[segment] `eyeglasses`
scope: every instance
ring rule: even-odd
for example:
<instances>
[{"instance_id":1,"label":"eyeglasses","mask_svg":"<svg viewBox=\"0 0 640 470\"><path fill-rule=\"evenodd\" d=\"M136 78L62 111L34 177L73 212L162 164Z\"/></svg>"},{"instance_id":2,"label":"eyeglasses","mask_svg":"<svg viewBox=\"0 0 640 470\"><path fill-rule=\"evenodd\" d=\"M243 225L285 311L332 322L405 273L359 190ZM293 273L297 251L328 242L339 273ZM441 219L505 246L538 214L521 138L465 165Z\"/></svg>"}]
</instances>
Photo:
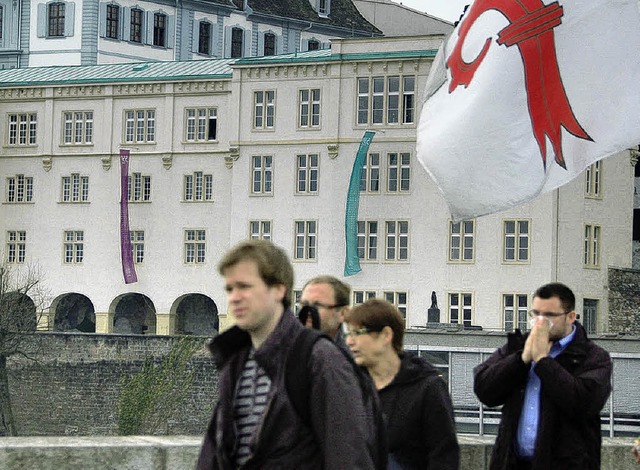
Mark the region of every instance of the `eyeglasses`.
<instances>
[{"instance_id":1,"label":"eyeglasses","mask_svg":"<svg viewBox=\"0 0 640 470\"><path fill-rule=\"evenodd\" d=\"M378 333L382 330L380 329L376 329L363 327L358 329L353 330L345 328L345 335L353 338L358 337L362 335L373 333Z\"/></svg>"},{"instance_id":2,"label":"eyeglasses","mask_svg":"<svg viewBox=\"0 0 640 470\"><path fill-rule=\"evenodd\" d=\"M532 319L538 316L542 316L548 319L551 319L559 317L565 315L569 314L571 312L560 312L562 313L554 312L540 312L534 309L530 310L529 310L528 314L531 319Z\"/></svg>"},{"instance_id":3,"label":"eyeglasses","mask_svg":"<svg viewBox=\"0 0 640 470\"><path fill-rule=\"evenodd\" d=\"M331 305L325 304L321 302L301 302L299 307L313 307L317 309L321 308L328 309L332 309L345 306L342 304L337 304Z\"/></svg>"}]
</instances>

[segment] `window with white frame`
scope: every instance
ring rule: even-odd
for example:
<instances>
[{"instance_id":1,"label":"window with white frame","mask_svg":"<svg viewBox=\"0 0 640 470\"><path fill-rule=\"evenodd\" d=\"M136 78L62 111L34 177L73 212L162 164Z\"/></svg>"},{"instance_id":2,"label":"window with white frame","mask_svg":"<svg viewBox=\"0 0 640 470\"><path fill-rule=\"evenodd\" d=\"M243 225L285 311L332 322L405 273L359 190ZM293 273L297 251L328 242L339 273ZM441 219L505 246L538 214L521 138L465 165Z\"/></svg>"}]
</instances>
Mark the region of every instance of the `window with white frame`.
<instances>
[{"instance_id":1,"label":"window with white frame","mask_svg":"<svg viewBox=\"0 0 640 470\"><path fill-rule=\"evenodd\" d=\"M407 305L407 292L403 291L384 291L383 298L397 307L406 323Z\"/></svg>"},{"instance_id":2,"label":"window with white frame","mask_svg":"<svg viewBox=\"0 0 640 470\"><path fill-rule=\"evenodd\" d=\"M26 257L26 231L22 230L7 230L6 253L6 262L12 264L24 264Z\"/></svg>"},{"instance_id":3,"label":"window with white frame","mask_svg":"<svg viewBox=\"0 0 640 470\"><path fill-rule=\"evenodd\" d=\"M390 193L407 193L410 189L410 153L406 152L400 153L393 152L387 154L387 191Z\"/></svg>"},{"instance_id":4,"label":"window with white frame","mask_svg":"<svg viewBox=\"0 0 640 470\"><path fill-rule=\"evenodd\" d=\"M71 230L67 231L64 231L64 242L63 246L64 254L64 264L79 264L83 262L84 252L84 232L79 230Z\"/></svg>"},{"instance_id":5,"label":"window with white frame","mask_svg":"<svg viewBox=\"0 0 640 470\"><path fill-rule=\"evenodd\" d=\"M89 176L81 175L78 173L73 173L70 175L62 177L61 202L66 203L83 203L88 202L89 188Z\"/></svg>"},{"instance_id":6,"label":"window with white frame","mask_svg":"<svg viewBox=\"0 0 640 470\"><path fill-rule=\"evenodd\" d=\"M461 324L465 326L471 326L473 317L473 293L453 292L448 293L448 304L449 323L456 324Z\"/></svg>"},{"instance_id":7,"label":"window with white frame","mask_svg":"<svg viewBox=\"0 0 640 470\"><path fill-rule=\"evenodd\" d=\"M276 54L276 34L268 32L263 35L263 52L262 50L264 56L272 56Z\"/></svg>"},{"instance_id":8,"label":"window with white frame","mask_svg":"<svg viewBox=\"0 0 640 470\"><path fill-rule=\"evenodd\" d=\"M525 263L529 261L530 257L529 253L530 247L530 220L503 220L504 231L503 248L503 262L508 263Z\"/></svg>"},{"instance_id":9,"label":"window with white frame","mask_svg":"<svg viewBox=\"0 0 640 470\"><path fill-rule=\"evenodd\" d=\"M212 24L208 22L204 21L199 21L198 38L198 54L211 55Z\"/></svg>"},{"instance_id":10,"label":"window with white frame","mask_svg":"<svg viewBox=\"0 0 640 470\"><path fill-rule=\"evenodd\" d=\"M318 190L318 168L319 158L317 154L311 154L307 155L297 155L296 162L297 162L296 175L296 192L299 194L317 194Z\"/></svg>"},{"instance_id":11,"label":"window with white frame","mask_svg":"<svg viewBox=\"0 0 640 470\"><path fill-rule=\"evenodd\" d=\"M130 11L130 25L129 23L130 30L129 41L137 43L142 43L143 37L143 31L144 11L139 8L132 8Z\"/></svg>"},{"instance_id":12,"label":"window with white frame","mask_svg":"<svg viewBox=\"0 0 640 470\"><path fill-rule=\"evenodd\" d=\"M360 260L377 260L378 236L378 221L369 221L359 220L357 223L357 253Z\"/></svg>"},{"instance_id":13,"label":"window with white frame","mask_svg":"<svg viewBox=\"0 0 640 470\"><path fill-rule=\"evenodd\" d=\"M188 229L184 231L184 264L202 264L205 262L206 242L206 234L204 229Z\"/></svg>"},{"instance_id":14,"label":"window with white frame","mask_svg":"<svg viewBox=\"0 0 640 470\"><path fill-rule=\"evenodd\" d=\"M265 194L272 195L273 167L273 156L252 156L252 194Z\"/></svg>"},{"instance_id":15,"label":"window with white frame","mask_svg":"<svg viewBox=\"0 0 640 470\"><path fill-rule=\"evenodd\" d=\"M151 175L145 175L135 172L128 176L128 202L149 202L151 199Z\"/></svg>"},{"instance_id":16,"label":"window with white frame","mask_svg":"<svg viewBox=\"0 0 640 470\"><path fill-rule=\"evenodd\" d=\"M451 262L470 263L474 261L474 239L475 223L472 219L468 221L455 222L451 221L449 223L449 261Z\"/></svg>"},{"instance_id":17,"label":"window with white frame","mask_svg":"<svg viewBox=\"0 0 640 470\"><path fill-rule=\"evenodd\" d=\"M8 113L8 133L7 144L10 146L20 146L35 145L36 143L37 131L37 113Z\"/></svg>"},{"instance_id":18,"label":"window with white frame","mask_svg":"<svg viewBox=\"0 0 640 470\"><path fill-rule=\"evenodd\" d=\"M253 220L249 222L249 238L256 240L271 240L272 226L272 222L268 220Z\"/></svg>"},{"instance_id":19,"label":"window with white frame","mask_svg":"<svg viewBox=\"0 0 640 470\"><path fill-rule=\"evenodd\" d=\"M320 125L320 98L321 94L320 89L305 89L299 90L299 117L298 124L300 128L318 128Z\"/></svg>"},{"instance_id":20,"label":"window with white frame","mask_svg":"<svg viewBox=\"0 0 640 470\"><path fill-rule=\"evenodd\" d=\"M48 30L47 37L63 37L65 32L65 8L66 6L64 2L53 2L48 4Z\"/></svg>"},{"instance_id":21,"label":"window with white frame","mask_svg":"<svg viewBox=\"0 0 640 470\"><path fill-rule=\"evenodd\" d=\"M89 111L66 111L64 114L64 123L63 144L68 145L93 144L93 112Z\"/></svg>"},{"instance_id":22,"label":"window with white frame","mask_svg":"<svg viewBox=\"0 0 640 470\"><path fill-rule=\"evenodd\" d=\"M106 5L106 26L105 37L112 39L119 39L120 35L120 6L116 4L110 3Z\"/></svg>"},{"instance_id":23,"label":"window with white frame","mask_svg":"<svg viewBox=\"0 0 640 470\"><path fill-rule=\"evenodd\" d=\"M293 312L296 318L298 314L301 307L300 304L301 300L302 290L300 289L296 289L292 290L292 299Z\"/></svg>"},{"instance_id":24,"label":"window with white frame","mask_svg":"<svg viewBox=\"0 0 640 470\"><path fill-rule=\"evenodd\" d=\"M599 301L596 299L591 299L585 298L583 301L583 313L581 323L585 329L588 334L597 334L597 323L598 307Z\"/></svg>"},{"instance_id":25,"label":"window with white frame","mask_svg":"<svg viewBox=\"0 0 640 470\"><path fill-rule=\"evenodd\" d=\"M151 143L155 142L156 118L156 114L155 110L125 110L125 128L124 143Z\"/></svg>"},{"instance_id":26,"label":"window with white frame","mask_svg":"<svg viewBox=\"0 0 640 470\"><path fill-rule=\"evenodd\" d=\"M37 22L35 30L36 36L40 38L50 38L54 39L59 38L73 36L74 32L74 19L75 3L64 1L53 1L48 3L41 3L37 4Z\"/></svg>"},{"instance_id":27,"label":"window with white frame","mask_svg":"<svg viewBox=\"0 0 640 470\"><path fill-rule=\"evenodd\" d=\"M369 153L366 158L365 163L362 170L360 182L360 192L373 193L378 193L380 188L380 157L379 153Z\"/></svg>"},{"instance_id":28,"label":"window with white frame","mask_svg":"<svg viewBox=\"0 0 640 470\"><path fill-rule=\"evenodd\" d=\"M184 183L183 200L186 202L209 201L213 200L213 174L205 174L201 171L197 171L192 174L184 175Z\"/></svg>"},{"instance_id":29,"label":"window with white frame","mask_svg":"<svg viewBox=\"0 0 640 470\"><path fill-rule=\"evenodd\" d=\"M189 108L185 109L186 117L185 127L186 131L185 140L188 142L209 142L217 140L217 108Z\"/></svg>"},{"instance_id":30,"label":"window with white frame","mask_svg":"<svg viewBox=\"0 0 640 470\"><path fill-rule=\"evenodd\" d=\"M390 261L407 261L409 257L409 222L401 220L395 221L385 221L385 234L386 238L385 255L385 260Z\"/></svg>"},{"instance_id":31,"label":"window with white frame","mask_svg":"<svg viewBox=\"0 0 640 470\"><path fill-rule=\"evenodd\" d=\"M352 302L354 306L361 304L368 300L376 297L376 291L370 290L353 290L352 293Z\"/></svg>"},{"instance_id":32,"label":"window with white frame","mask_svg":"<svg viewBox=\"0 0 640 470\"><path fill-rule=\"evenodd\" d=\"M316 0L317 10L318 15L321 16L325 17L329 15L330 11L331 0Z\"/></svg>"},{"instance_id":33,"label":"window with white frame","mask_svg":"<svg viewBox=\"0 0 640 470\"><path fill-rule=\"evenodd\" d=\"M316 260L317 240L317 222L312 220L308 220L304 221L294 221L295 231L295 242L294 259L299 260Z\"/></svg>"},{"instance_id":34,"label":"window with white frame","mask_svg":"<svg viewBox=\"0 0 640 470\"><path fill-rule=\"evenodd\" d=\"M584 234L584 267L598 268L600 264L600 255L601 233L601 227L597 225L586 224Z\"/></svg>"},{"instance_id":35,"label":"window with white frame","mask_svg":"<svg viewBox=\"0 0 640 470\"><path fill-rule=\"evenodd\" d=\"M592 198L602 198L601 188L602 166L602 161L597 161L586 168L585 173L585 196Z\"/></svg>"},{"instance_id":36,"label":"window with white frame","mask_svg":"<svg viewBox=\"0 0 640 470\"><path fill-rule=\"evenodd\" d=\"M258 91L254 92L254 104L253 129L274 129L275 109L275 91L271 90L266 91Z\"/></svg>"},{"instance_id":37,"label":"window with white frame","mask_svg":"<svg viewBox=\"0 0 640 470\"><path fill-rule=\"evenodd\" d=\"M153 45L160 47L167 47L167 15L160 13L154 13L153 18Z\"/></svg>"},{"instance_id":38,"label":"window with white frame","mask_svg":"<svg viewBox=\"0 0 640 470\"><path fill-rule=\"evenodd\" d=\"M506 332L512 332L518 329L524 333L528 330L528 294L509 294L503 294L502 301L503 308L504 330Z\"/></svg>"},{"instance_id":39,"label":"window with white frame","mask_svg":"<svg viewBox=\"0 0 640 470\"><path fill-rule=\"evenodd\" d=\"M130 238L132 254L132 257L135 264L142 264L144 260L144 230L135 230L130 232Z\"/></svg>"},{"instance_id":40,"label":"window with white frame","mask_svg":"<svg viewBox=\"0 0 640 470\"><path fill-rule=\"evenodd\" d=\"M6 188L5 201L8 203L29 203L33 202L33 178L19 173L18 175L7 177L6 182Z\"/></svg>"},{"instance_id":41,"label":"window with white frame","mask_svg":"<svg viewBox=\"0 0 640 470\"><path fill-rule=\"evenodd\" d=\"M378 77L361 77L357 79L357 125L386 125L413 124L415 120L415 76L380 76Z\"/></svg>"}]
</instances>

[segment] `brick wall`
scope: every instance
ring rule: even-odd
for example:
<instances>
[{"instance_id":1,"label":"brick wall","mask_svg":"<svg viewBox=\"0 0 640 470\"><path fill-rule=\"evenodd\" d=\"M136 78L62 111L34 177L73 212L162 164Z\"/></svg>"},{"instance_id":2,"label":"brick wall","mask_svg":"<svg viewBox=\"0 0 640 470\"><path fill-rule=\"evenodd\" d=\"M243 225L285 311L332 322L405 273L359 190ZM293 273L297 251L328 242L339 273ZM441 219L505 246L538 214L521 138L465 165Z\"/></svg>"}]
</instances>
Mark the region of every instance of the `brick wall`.
<instances>
[{"instance_id":1,"label":"brick wall","mask_svg":"<svg viewBox=\"0 0 640 470\"><path fill-rule=\"evenodd\" d=\"M636 335L640 334L640 270L629 269L609 268L608 274L609 280L609 326L608 331L612 333L627 333Z\"/></svg>"},{"instance_id":2,"label":"brick wall","mask_svg":"<svg viewBox=\"0 0 640 470\"><path fill-rule=\"evenodd\" d=\"M176 338L155 336L89 335L64 333L41 333L31 337L39 351L36 355L36 362L14 356L8 360L10 389L15 418L19 435L117 435L117 402L121 387L120 380L123 374L131 375L139 371L147 356L161 358L169 351ZM217 374L209 355L203 348L190 362L189 366L195 373L195 378L189 395L175 417L167 417L161 434L182 434L203 435L217 395Z\"/></svg>"}]
</instances>

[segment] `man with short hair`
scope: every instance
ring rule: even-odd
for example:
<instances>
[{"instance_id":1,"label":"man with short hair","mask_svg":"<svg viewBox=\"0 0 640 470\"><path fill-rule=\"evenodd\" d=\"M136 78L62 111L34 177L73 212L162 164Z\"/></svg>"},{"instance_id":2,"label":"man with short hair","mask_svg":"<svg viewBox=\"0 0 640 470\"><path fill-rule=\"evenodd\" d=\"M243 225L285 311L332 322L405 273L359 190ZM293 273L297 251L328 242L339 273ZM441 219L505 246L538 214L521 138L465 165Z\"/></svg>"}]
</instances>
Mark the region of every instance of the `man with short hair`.
<instances>
[{"instance_id":1,"label":"man with short hair","mask_svg":"<svg viewBox=\"0 0 640 470\"><path fill-rule=\"evenodd\" d=\"M332 469L370 469L374 466L366 445L367 426L361 390L348 360L331 341L319 340L314 343L309 363L310 372L310 427L296 411L286 391L286 364L289 351L304 328L289 310L293 280L293 268L284 250L267 241L251 240L239 244L224 255L217 268L224 278L229 311L235 316L236 325L213 339L209 346L218 370L219 398L206 434L197 464L197 469L248 469L285 468L309 470Z\"/></svg>"},{"instance_id":2,"label":"man with short hair","mask_svg":"<svg viewBox=\"0 0 640 470\"><path fill-rule=\"evenodd\" d=\"M310 306L314 307L319 312L320 327L319 329L333 339L337 345L347 351L349 350L345 342L342 326L344 319L344 315L349 308L350 300L350 286L333 276L327 275L320 275L308 281L303 288L300 300L301 307ZM312 317L308 316L306 322L307 326L311 326Z\"/></svg>"},{"instance_id":3,"label":"man with short hair","mask_svg":"<svg viewBox=\"0 0 640 470\"><path fill-rule=\"evenodd\" d=\"M583 327L576 321L575 296L568 287L560 283L549 283L537 289L533 296L533 308L530 312L532 328L530 333L523 336L519 330L508 336L508 343L495 352L483 363L474 369L474 390L481 402L490 407L502 406L502 416L490 464L490 470L529 470L568 469L595 470L600 468L601 434L600 413L610 395L612 363L608 353L589 339Z\"/></svg>"}]
</instances>

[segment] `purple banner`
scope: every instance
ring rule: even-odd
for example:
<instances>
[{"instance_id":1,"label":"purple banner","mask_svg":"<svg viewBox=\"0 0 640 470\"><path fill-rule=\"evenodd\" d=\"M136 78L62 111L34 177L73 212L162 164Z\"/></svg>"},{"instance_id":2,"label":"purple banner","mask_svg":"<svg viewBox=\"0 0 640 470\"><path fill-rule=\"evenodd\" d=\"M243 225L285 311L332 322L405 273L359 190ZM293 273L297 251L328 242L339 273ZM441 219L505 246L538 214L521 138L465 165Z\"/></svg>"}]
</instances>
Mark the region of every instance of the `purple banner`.
<instances>
[{"instance_id":1,"label":"purple banner","mask_svg":"<svg viewBox=\"0 0 640 470\"><path fill-rule=\"evenodd\" d=\"M120 234L121 254L122 266L124 278L126 284L137 282L137 277L133 260L133 255L130 237L128 209L128 180L129 160L130 154L129 150L121 149L120 152L121 192L120 211Z\"/></svg>"}]
</instances>

